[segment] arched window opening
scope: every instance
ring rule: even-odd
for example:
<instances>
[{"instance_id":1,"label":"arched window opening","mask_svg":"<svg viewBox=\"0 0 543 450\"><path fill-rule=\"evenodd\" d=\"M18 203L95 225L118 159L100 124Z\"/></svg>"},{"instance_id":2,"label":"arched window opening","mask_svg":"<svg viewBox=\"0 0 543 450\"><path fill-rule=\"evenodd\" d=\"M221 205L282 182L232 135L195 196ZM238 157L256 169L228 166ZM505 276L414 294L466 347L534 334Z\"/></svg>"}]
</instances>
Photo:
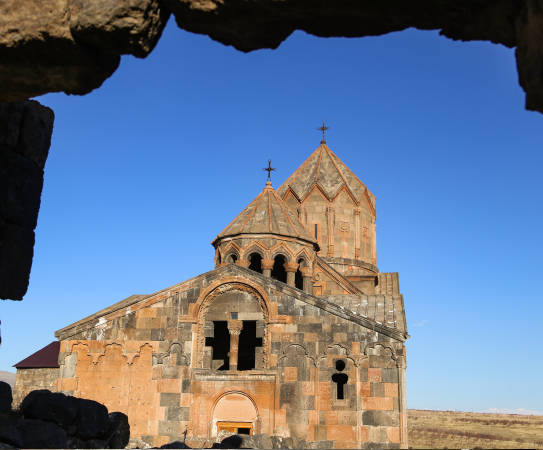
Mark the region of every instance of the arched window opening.
<instances>
[{"instance_id":1,"label":"arched window opening","mask_svg":"<svg viewBox=\"0 0 543 450\"><path fill-rule=\"evenodd\" d=\"M346 368L345 362L341 360L337 360L335 364L336 370L340 373L332 374L332 380L336 385L336 392L338 400L342 400L345 398L344 387L348 380L348 376L341 372Z\"/></svg>"},{"instance_id":2,"label":"arched window opening","mask_svg":"<svg viewBox=\"0 0 543 450\"><path fill-rule=\"evenodd\" d=\"M221 256L221 255L219 251L217 251L216 267L220 267L221 261L222 263Z\"/></svg>"},{"instance_id":3,"label":"arched window opening","mask_svg":"<svg viewBox=\"0 0 543 450\"><path fill-rule=\"evenodd\" d=\"M286 260L282 255L279 255L274 258L274 264L273 269L271 273L271 278L275 279L284 283L287 283L287 273L284 267Z\"/></svg>"},{"instance_id":4,"label":"arched window opening","mask_svg":"<svg viewBox=\"0 0 543 450\"><path fill-rule=\"evenodd\" d=\"M303 278L302 274L300 270L300 267L305 267L306 265L305 260L301 257L298 261L299 267L296 273L295 274L295 287L301 290L303 290Z\"/></svg>"},{"instance_id":5,"label":"arched window opening","mask_svg":"<svg viewBox=\"0 0 543 450\"><path fill-rule=\"evenodd\" d=\"M230 264L235 264L238 258L236 254L232 253L233 254L229 254L226 259L226 262Z\"/></svg>"},{"instance_id":6,"label":"arched window opening","mask_svg":"<svg viewBox=\"0 0 543 450\"><path fill-rule=\"evenodd\" d=\"M258 253L252 253L248 258L250 262L249 269L262 274L262 269L261 264L262 258L260 254Z\"/></svg>"}]
</instances>

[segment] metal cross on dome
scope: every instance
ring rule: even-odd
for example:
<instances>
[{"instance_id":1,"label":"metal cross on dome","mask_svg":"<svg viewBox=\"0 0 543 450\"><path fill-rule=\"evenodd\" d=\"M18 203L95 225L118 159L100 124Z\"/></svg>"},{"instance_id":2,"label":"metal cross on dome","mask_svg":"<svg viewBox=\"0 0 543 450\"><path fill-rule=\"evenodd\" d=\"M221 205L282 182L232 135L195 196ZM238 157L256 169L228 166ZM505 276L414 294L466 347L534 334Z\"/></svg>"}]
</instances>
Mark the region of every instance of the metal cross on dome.
<instances>
[{"instance_id":1,"label":"metal cross on dome","mask_svg":"<svg viewBox=\"0 0 543 450\"><path fill-rule=\"evenodd\" d=\"M269 164L268 168L264 168L261 170L269 172L268 173L268 181L271 181L271 171L275 171L278 169L271 167L271 159L269 159Z\"/></svg>"},{"instance_id":2,"label":"metal cross on dome","mask_svg":"<svg viewBox=\"0 0 543 450\"><path fill-rule=\"evenodd\" d=\"M322 131L323 137L323 142L325 139L325 130L329 130L330 128L325 126L325 122L323 118L323 122L322 127L318 127L317 129Z\"/></svg>"}]
</instances>

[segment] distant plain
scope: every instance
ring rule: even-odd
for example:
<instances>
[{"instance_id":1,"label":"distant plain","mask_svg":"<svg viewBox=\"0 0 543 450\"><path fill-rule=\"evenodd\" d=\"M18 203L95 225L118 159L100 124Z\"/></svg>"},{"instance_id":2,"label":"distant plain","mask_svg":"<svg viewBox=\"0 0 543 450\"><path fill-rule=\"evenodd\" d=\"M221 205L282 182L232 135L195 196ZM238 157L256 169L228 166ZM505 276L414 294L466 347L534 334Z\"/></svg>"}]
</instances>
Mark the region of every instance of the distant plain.
<instances>
[{"instance_id":1,"label":"distant plain","mask_svg":"<svg viewBox=\"0 0 543 450\"><path fill-rule=\"evenodd\" d=\"M543 416L503 414L471 413L463 412L417 410L408 410L408 439L409 448L427 449L432 448L446 448L450 449L461 448L502 448L511 449L532 448L536 449L543 448Z\"/></svg>"}]
</instances>

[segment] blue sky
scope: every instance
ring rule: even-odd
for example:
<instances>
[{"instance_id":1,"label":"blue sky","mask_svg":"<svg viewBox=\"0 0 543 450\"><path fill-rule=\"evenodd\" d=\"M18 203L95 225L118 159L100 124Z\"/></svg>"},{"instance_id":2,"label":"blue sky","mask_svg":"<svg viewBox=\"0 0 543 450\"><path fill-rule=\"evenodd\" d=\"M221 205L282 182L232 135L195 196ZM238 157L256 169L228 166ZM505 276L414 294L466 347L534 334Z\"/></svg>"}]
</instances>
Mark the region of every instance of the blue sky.
<instances>
[{"instance_id":1,"label":"blue sky","mask_svg":"<svg viewBox=\"0 0 543 450\"><path fill-rule=\"evenodd\" d=\"M275 51L265 50L244 54L204 37L181 31L171 20L158 46L145 61L125 56L118 71L98 90L82 98L53 93L37 99L55 111L56 119L51 151L45 169L45 180L29 291L22 302L1 301L2 339L0 370L14 371L12 365L54 340L53 332L131 295L151 293L212 269L213 251L210 241L264 188L268 158L278 170L272 175L275 188L319 146L321 118L332 128L326 135L328 146L352 169L377 197L378 266L381 271L399 271L409 327L407 385L408 407L483 411L491 407L542 411L543 392L538 388L543 364L538 356L540 318L543 311L540 281L543 267L541 221L543 115L524 110L524 94L518 84L513 49L482 42L460 43L441 38L437 32L407 31L374 38L354 39L323 39L296 32Z\"/></svg>"}]
</instances>

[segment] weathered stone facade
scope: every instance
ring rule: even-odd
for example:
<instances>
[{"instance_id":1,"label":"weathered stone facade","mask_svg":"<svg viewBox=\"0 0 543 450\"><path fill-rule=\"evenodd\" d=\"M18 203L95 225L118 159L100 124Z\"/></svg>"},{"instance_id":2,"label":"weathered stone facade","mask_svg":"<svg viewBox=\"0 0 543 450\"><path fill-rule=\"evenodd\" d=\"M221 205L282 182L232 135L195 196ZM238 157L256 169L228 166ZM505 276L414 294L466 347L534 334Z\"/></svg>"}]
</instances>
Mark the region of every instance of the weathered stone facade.
<instances>
[{"instance_id":1,"label":"weathered stone facade","mask_svg":"<svg viewBox=\"0 0 543 450\"><path fill-rule=\"evenodd\" d=\"M129 416L132 436L156 446L180 439L186 429L189 438L200 439L216 436L223 430L249 434L264 433L304 439L314 448L407 448L405 385L405 341L408 337L397 274L380 274L374 264L375 232L363 238L363 227L375 224L375 199L360 181L359 197L351 196L356 177L344 166L327 168L327 180L345 177L344 183L331 198L319 184L319 178L305 180L309 186L305 197L283 187L275 192L269 182L260 195L214 240L216 269L151 295L135 295L55 333L60 342L58 390L75 396L96 400ZM332 157L324 143L318 148L322 159ZM317 237L311 235L312 224L317 223ZM332 217L324 207L335 209ZM318 231L326 222L326 233Z\"/></svg>"},{"instance_id":2,"label":"weathered stone facade","mask_svg":"<svg viewBox=\"0 0 543 450\"><path fill-rule=\"evenodd\" d=\"M57 385L59 374L59 368L50 368L18 368L15 382L14 391L13 403L15 406L19 405L26 396L32 391L36 390L47 389L53 392L57 392Z\"/></svg>"}]
</instances>

